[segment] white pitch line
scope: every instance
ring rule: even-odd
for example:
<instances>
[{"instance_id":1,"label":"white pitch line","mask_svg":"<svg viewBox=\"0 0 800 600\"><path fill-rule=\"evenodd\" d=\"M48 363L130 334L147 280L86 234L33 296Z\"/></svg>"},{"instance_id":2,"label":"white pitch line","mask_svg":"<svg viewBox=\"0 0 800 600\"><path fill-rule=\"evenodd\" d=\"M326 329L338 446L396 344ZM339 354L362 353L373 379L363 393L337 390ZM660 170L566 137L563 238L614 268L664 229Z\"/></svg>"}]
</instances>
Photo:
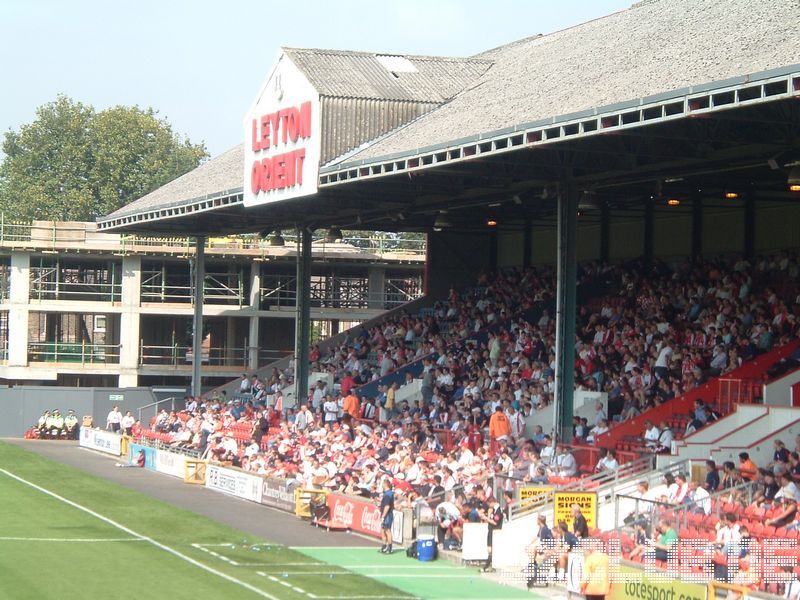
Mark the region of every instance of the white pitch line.
<instances>
[{"instance_id":1,"label":"white pitch line","mask_svg":"<svg viewBox=\"0 0 800 600\"><path fill-rule=\"evenodd\" d=\"M45 538L23 537L0 537L0 541L12 541L35 542L64 542L87 543L120 542L139 542L144 540L137 538Z\"/></svg>"},{"instance_id":2,"label":"white pitch line","mask_svg":"<svg viewBox=\"0 0 800 600\"><path fill-rule=\"evenodd\" d=\"M268 600L277 600L279 599L254 586L204 564L186 555L147 536L142 535L127 527L86 507L61 496L21 477L5 469L0 468L0 472L13 479L94 517L126 533L150 544L182 560L207 572L246 589Z\"/></svg>"},{"instance_id":3,"label":"white pitch line","mask_svg":"<svg viewBox=\"0 0 800 600\"><path fill-rule=\"evenodd\" d=\"M200 544L192 544L192 546L221 560L228 563L233 566L242 566L241 564L221 554L204 547Z\"/></svg>"}]
</instances>

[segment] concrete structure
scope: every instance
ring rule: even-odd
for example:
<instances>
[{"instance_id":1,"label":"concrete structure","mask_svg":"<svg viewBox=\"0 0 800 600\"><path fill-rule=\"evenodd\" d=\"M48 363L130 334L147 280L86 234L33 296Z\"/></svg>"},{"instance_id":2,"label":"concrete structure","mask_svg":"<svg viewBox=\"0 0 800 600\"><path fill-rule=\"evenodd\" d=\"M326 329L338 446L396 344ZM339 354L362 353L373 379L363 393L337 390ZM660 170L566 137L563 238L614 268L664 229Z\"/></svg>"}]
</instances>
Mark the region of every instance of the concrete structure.
<instances>
[{"instance_id":1,"label":"concrete structure","mask_svg":"<svg viewBox=\"0 0 800 600\"><path fill-rule=\"evenodd\" d=\"M7 224L0 225L0 380L13 383L56 383L60 385L105 386L168 385L186 387L193 366L192 342L194 247L188 238L150 238L97 232L94 223L34 222L30 224ZM278 247L256 235L231 238L211 238L207 242L203 309L205 314L201 353L205 386L218 384L291 353L293 347L296 285L296 252L292 243ZM386 238L348 240L362 246L317 240L313 243L311 275L311 321L318 334L325 336L421 296L424 242L405 250Z\"/></svg>"}]
</instances>

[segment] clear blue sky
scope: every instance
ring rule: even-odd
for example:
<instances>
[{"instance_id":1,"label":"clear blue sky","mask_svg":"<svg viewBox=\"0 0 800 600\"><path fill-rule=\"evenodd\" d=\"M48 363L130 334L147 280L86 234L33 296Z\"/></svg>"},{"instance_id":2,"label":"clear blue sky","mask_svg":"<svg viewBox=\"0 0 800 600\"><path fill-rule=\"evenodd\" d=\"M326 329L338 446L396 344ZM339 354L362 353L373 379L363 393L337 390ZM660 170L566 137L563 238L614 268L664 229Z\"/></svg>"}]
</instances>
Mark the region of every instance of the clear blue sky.
<instances>
[{"instance_id":1,"label":"clear blue sky","mask_svg":"<svg viewBox=\"0 0 800 600\"><path fill-rule=\"evenodd\" d=\"M240 142L242 118L282 46L332 48L401 53L466 56L535 34L551 32L629 7L633 0L283 0L0 0L0 61L3 91L0 95L0 133L35 119L35 108L63 93L99 109L116 104L151 106L170 120L176 131L187 135L195 142L204 141L213 156Z\"/></svg>"}]
</instances>

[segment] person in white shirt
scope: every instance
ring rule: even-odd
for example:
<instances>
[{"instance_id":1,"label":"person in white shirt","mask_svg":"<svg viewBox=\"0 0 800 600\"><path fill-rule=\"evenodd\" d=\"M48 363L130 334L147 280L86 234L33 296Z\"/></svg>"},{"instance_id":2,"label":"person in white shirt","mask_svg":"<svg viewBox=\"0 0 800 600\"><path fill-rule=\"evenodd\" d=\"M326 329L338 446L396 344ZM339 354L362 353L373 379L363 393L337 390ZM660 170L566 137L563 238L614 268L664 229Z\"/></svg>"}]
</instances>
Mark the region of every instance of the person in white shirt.
<instances>
[{"instance_id":1,"label":"person in white shirt","mask_svg":"<svg viewBox=\"0 0 800 600\"><path fill-rule=\"evenodd\" d=\"M552 444L552 439L550 435L545 435L543 440L543 444L540 451L540 458L543 464L549 465L553 462L554 456L554 450Z\"/></svg>"},{"instance_id":2,"label":"person in white shirt","mask_svg":"<svg viewBox=\"0 0 800 600\"><path fill-rule=\"evenodd\" d=\"M118 406L114 405L112 409L108 414L107 419L107 429L116 433L119 433L121 428L121 423L123 416Z\"/></svg>"},{"instance_id":3,"label":"person in white shirt","mask_svg":"<svg viewBox=\"0 0 800 600\"><path fill-rule=\"evenodd\" d=\"M122 418L120 422L122 431L124 434L129 436L132 435L132 429L134 424L136 420L131 411L127 411L127 413Z\"/></svg>"},{"instance_id":4,"label":"person in white shirt","mask_svg":"<svg viewBox=\"0 0 800 600\"><path fill-rule=\"evenodd\" d=\"M661 433L659 429L650 420L646 420L645 425L644 439L648 448L653 449L657 447L658 443Z\"/></svg>"},{"instance_id":5,"label":"person in white shirt","mask_svg":"<svg viewBox=\"0 0 800 600\"><path fill-rule=\"evenodd\" d=\"M577 472L577 463L574 457L565 446L559 446L558 453L555 458L555 462L552 470L554 474L560 477L574 477Z\"/></svg>"},{"instance_id":6,"label":"person in white shirt","mask_svg":"<svg viewBox=\"0 0 800 600\"><path fill-rule=\"evenodd\" d=\"M707 490L696 481L691 481L689 484L689 493L691 501L694 505L692 509L707 516L711 514L712 507L710 495Z\"/></svg>"},{"instance_id":7,"label":"person in white shirt","mask_svg":"<svg viewBox=\"0 0 800 600\"><path fill-rule=\"evenodd\" d=\"M662 421L660 430L658 436L657 443L654 449L655 452L660 453L671 453L672 449L673 435L671 429L666 421Z\"/></svg>"},{"instance_id":8,"label":"person in white shirt","mask_svg":"<svg viewBox=\"0 0 800 600\"><path fill-rule=\"evenodd\" d=\"M331 425L334 423L338 422L339 406L337 402L331 396L327 396L323 406L324 416L324 423L327 425Z\"/></svg>"},{"instance_id":9,"label":"person in white shirt","mask_svg":"<svg viewBox=\"0 0 800 600\"><path fill-rule=\"evenodd\" d=\"M593 442L598 436L603 434L609 431L608 422L605 420L601 420L598 424L589 431L589 435L587 437L587 442Z\"/></svg>"},{"instance_id":10,"label":"person in white shirt","mask_svg":"<svg viewBox=\"0 0 800 600\"><path fill-rule=\"evenodd\" d=\"M616 450L601 449L600 457L595 468L595 472L614 472L619 468L619 464L616 458Z\"/></svg>"}]
</instances>

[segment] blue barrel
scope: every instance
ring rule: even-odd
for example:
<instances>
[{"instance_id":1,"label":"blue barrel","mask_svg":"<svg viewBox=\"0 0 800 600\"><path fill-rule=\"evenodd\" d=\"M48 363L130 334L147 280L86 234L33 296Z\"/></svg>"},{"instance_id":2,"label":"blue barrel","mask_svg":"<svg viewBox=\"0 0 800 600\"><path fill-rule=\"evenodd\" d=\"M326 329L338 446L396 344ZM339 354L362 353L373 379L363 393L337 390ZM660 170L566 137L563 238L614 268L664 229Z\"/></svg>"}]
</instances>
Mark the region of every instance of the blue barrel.
<instances>
[{"instance_id":1,"label":"blue barrel","mask_svg":"<svg viewBox=\"0 0 800 600\"><path fill-rule=\"evenodd\" d=\"M420 536L417 540L417 552L419 561L434 561L435 555L436 544L434 536Z\"/></svg>"}]
</instances>

